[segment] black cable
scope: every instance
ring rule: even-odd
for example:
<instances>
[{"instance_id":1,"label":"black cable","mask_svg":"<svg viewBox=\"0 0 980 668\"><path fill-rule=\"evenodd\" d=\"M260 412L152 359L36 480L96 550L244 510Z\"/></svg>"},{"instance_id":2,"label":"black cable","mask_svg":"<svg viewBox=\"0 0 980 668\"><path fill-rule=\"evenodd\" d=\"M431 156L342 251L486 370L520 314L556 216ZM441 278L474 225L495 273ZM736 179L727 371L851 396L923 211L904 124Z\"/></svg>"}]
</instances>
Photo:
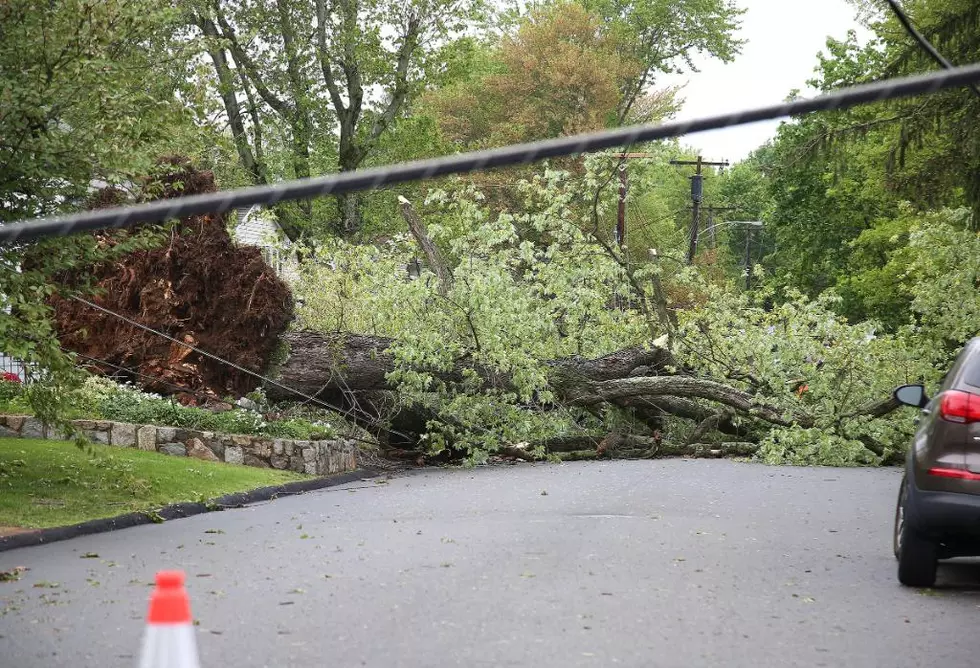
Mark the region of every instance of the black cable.
<instances>
[{"instance_id":1,"label":"black cable","mask_svg":"<svg viewBox=\"0 0 980 668\"><path fill-rule=\"evenodd\" d=\"M911 20L901 7L897 0L886 0L898 20L909 34L931 58L944 68L951 71L955 66L939 52L917 28L912 24ZM971 83L969 86L979 98L980 96L980 88L975 83Z\"/></svg>"},{"instance_id":2,"label":"black cable","mask_svg":"<svg viewBox=\"0 0 980 668\"><path fill-rule=\"evenodd\" d=\"M197 398L214 399L217 397L189 389L158 377L155 377L127 367L115 364L106 360L96 358L80 353L63 349L66 353L74 355L96 365L102 365L110 367L116 370L128 373L140 378L167 386L180 392L192 395Z\"/></svg>"},{"instance_id":3,"label":"black cable","mask_svg":"<svg viewBox=\"0 0 980 668\"><path fill-rule=\"evenodd\" d=\"M136 321L124 315L101 306L76 295L71 295L71 299L107 314L138 328L161 337L199 354L296 395L327 409L341 414L346 417L351 417L354 412L333 405L299 391L209 352L196 347ZM364 412L357 411L368 418L367 422L377 427L386 428ZM391 433L409 439L407 435L391 429L386 430Z\"/></svg>"},{"instance_id":4,"label":"black cable","mask_svg":"<svg viewBox=\"0 0 980 668\"><path fill-rule=\"evenodd\" d=\"M521 165L547 158L571 155L659 140L705 131L818 111L844 110L859 105L927 93L980 81L980 63L969 66L856 86L810 99L797 100L744 111L685 121L678 121L657 125L641 125L445 157L249 188L156 201L133 206L84 212L56 218L17 222L0 227L0 244L106 228L119 228L207 213L222 213L234 208L259 204L271 205L279 202L374 189L381 186L512 165Z\"/></svg>"}]
</instances>

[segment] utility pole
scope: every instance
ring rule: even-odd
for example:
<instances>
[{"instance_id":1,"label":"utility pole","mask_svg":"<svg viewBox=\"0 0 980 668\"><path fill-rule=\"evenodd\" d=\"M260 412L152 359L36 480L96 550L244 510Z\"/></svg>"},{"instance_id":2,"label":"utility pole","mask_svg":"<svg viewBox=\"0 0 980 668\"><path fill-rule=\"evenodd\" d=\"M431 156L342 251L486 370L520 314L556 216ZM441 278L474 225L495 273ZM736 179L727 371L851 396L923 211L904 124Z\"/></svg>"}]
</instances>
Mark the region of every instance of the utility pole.
<instances>
[{"instance_id":1,"label":"utility pole","mask_svg":"<svg viewBox=\"0 0 980 668\"><path fill-rule=\"evenodd\" d=\"M746 292L751 289L752 268L751 253L751 249L752 227L746 226L746 233L745 257L746 277Z\"/></svg>"},{"instance_id":2,"label":"utility pole","mask_svg":"<svg viewBox=\"0 0 980 668\"><path fill-rule=\"evenodd\" d=\"M621 249L625 247L626 243L626 206L628 182L626 163L624 159L618 167L620 184L619 190L618 213L616 232L616 241Z\"/></svg>"},{"instance_id":3,"label":"utility pole","mask_svg":"<svg viewBox=\"0 0 980 668\"><path fill-rule=\"evenodd\" d=\"M728 161L715 162L709 161L704 161L700 154L695 161L683 160L670 160L671 165L694 165L696 169L695 175L691 177L692 217L689 246L686 261L688 265L692 265L696 251L700 224L701 205L703 198L703 185L702 166L712 166L725 167L729 165Z\"/></svg>"},{"instance_id":4,"label":"utility pole","mask_svg":"<svg viewBox=\"0 0 980 668\"><path fill-rule=\"evenodd\" d=\"M642 158L654 158L658 156L654 153L634 152L632 153L623 152L610 155L620 161L618 168L620 185L619 189L618 212L616 231L615 234L617 243L621 249L626 247L626 206L628 186L628 178L626 161L629 159Z\"/></svg>"}]
</instances>

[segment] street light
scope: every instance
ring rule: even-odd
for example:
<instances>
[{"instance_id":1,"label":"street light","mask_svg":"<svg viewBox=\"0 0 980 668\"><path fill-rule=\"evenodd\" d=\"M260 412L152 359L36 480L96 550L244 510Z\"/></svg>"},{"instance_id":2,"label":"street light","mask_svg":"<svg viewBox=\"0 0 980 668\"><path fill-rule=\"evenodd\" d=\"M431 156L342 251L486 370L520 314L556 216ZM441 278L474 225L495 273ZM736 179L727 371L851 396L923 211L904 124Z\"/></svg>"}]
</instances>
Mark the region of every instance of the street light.
<instances>
[{"instance_id":1,"label":"street light","mask_svg":"<svg viewBox=\"0 0 980 668\"><path fill-rule=\"evenodd\" d=\"M729 224L740 224L749 227L746 234L745 258L746 280L746 291L751 289L752 268L751 261L751 239L752 235L751 228L763 228L763 221L730 221Z\"/></svg>"},{"instance_id":2,"label":"street light","mask_svg":"<svg viewBox=\"0 0 980 668\"><path fill-rule=\"evenodd\" d=\"M713 225L705 230L705 233L727 225L744 225L752 227L763 227L763 221L726 221L724 222Z\"/></svg>"}]
</instances>

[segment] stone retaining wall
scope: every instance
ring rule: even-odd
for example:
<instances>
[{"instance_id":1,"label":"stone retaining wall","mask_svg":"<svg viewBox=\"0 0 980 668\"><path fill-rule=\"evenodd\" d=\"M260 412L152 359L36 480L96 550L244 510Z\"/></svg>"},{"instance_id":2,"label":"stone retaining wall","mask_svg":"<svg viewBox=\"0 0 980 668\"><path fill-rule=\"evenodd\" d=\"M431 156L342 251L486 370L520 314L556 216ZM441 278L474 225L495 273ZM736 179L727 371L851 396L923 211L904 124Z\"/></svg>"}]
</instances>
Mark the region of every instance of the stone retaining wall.
<instances>
[{"instance_id":1,"label":"stone retaining wall","mask_svg":"<svg viewBox=\"0 0 980 668\"><path fill-rule=\"evenodd\" d=\"M121 447L128 447L178 456L188 456L204 460L293 471L313 475L321 475L351 471L357 468L357 448L355 442L342 440L307 441L240 435L232 435L176 428L90 420L77 420L72 423L93 442ZM64 440L64 435L43 424L36 418L24 416L0 416L0 437L16 437Z\"/></svg>"}]
</instances>

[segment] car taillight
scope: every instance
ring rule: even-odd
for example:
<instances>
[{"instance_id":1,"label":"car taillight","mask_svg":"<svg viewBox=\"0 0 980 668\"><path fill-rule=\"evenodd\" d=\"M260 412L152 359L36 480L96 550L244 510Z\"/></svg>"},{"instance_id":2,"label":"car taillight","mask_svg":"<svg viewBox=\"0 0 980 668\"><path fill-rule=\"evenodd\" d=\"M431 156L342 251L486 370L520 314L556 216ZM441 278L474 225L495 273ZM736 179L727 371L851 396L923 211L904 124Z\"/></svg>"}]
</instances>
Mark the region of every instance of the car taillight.
<instances>
[{"instance_id":1,"label":"car taillight","mask_svg":"<svg viewBox=\"0 0 980 668\"><path fill-rule=\"evenodd\" d=\"M960 391L948 391L942 395L940 406L940 415L942 419L953 422L962 423L980 422L980 396Z\"/></svg>"},{"instance_id":2,"label":"car taillight","mask_svg":"<svg viewBox=\"0 0 980 668\"><path fill-rule=\"evenodd\" d=\"M980 480L980 474L974 473L967 470L959 469L943 468L935 467L928 470L928 474L933 476L940 477L967 480Z\"/></svg>"}]
</instances>

